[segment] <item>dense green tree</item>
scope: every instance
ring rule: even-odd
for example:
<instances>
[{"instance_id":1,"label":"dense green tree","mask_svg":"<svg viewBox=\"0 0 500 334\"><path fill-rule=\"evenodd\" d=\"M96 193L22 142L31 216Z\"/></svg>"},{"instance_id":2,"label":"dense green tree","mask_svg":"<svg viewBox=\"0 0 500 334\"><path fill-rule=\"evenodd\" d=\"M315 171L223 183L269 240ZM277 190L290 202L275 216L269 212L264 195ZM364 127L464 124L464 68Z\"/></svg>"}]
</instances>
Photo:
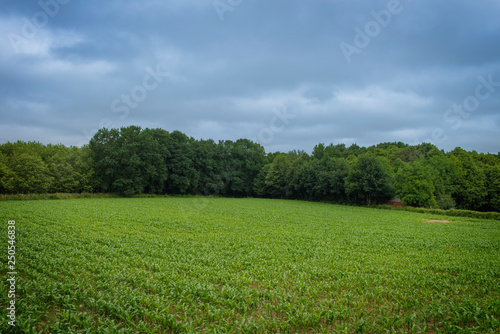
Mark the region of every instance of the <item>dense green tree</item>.
<instances>
[{"instance_id":1,"label":"dense green tree","mask_svg":"<svg viewBox=\"0 0 500 334\"><path fill-rule=\"evenodd\" d=\"M89 143L94 169L99 179L99 187L106 192L116 192L128 196L145 192L162 193L168 174L166 163L169 153L167 146L168 134L162 132L163 130L143 130L135 125L118 129L109 130L105 129L99 130Z\"/></svg>"},{"instance_id":2,"label":"dense green tree","mask_svg":"<svg viewBox=\"0 0 500 334\"><path fill-rule=\"evenodd\" d=\"M13 174L9 166L9 162L7 156L1 152L0 153L0 193L11 193L13 189Z\"/></svg>"},{"instance_id":3,"label":"dense green tree","mask_svg":"<svg viewBox=\"0 0 500 334\"><path fill-rule=\"evenodd\" d=\"M359 156L356 163L349 173L345 180L345 188L349 199L357 203L371 204L377 202L383 202L394 196L393 182L388 171L384 167L380 159L371 154L365 154L360 156Z\"/></svg>"},{"instance_id":4,"label":"dense green tree","mask_svg":"<svg viewBox=\"0 0 500 334\"><path fill-rule=\"evenodd\" d=\"M10 168L13 172L13 176L10 187L17 193L47 193L53 180L49 173L49 170L47 166L40 156L34 155L27 153L21 153L19 154L15 154L10 160Z\"/></svg>"},{"instance_id":5,"label":"dense green tree","mask_svg":"<svg viewBox=\"0 0 500 334\"><path fill-rule=\"evenodd\" d=\"M402 161L407 162L413 162L419 160L422 156L420 151L417 147L413 146L408 146L400 152L399 157Z\"/></svg>"},{"instance_id":6,"label":"dense green tree","mask_svg":"<svg viewBox=\"0 0 500 334\"><path fill-rule=\"evenodd\" d=\"M109 129L103 128L98 131L89 142L90 157L92 161L94 171L96 175L96 190L104 192L112 192L114 180L118 177L118 171L120 167L116 158L115 150L118 145L118 140L120 136L120 133L118 129Z\"/></svg>"},{"instance_id":7,"label":"dense green tree","mask_svg":"<svg viewBox=\"0 0 500 334\"><path fill-rule=\"evenodd\" d=\"M170 153L168 146L169 135L167 131L160 129L145 129L140 133L139 140L140 143L139 148L139 156L144 166L144 170L143 170L145 182L144 193L161 194L164 192L165 186L168 179L168 169L165 161L170 157Z\"/></svg>"},{"instance_id":8,"label":"dense green tree","mask_svg":"<svg viewBox=\"0 0 500 334\"><path fill-rule=\"evenodd\" d=\"M76 147L72 147L72 149L75 153L75 170L78 174L77 178L79 178L80 186L77 192L93 192L96 187L96 182L95 173L93 167L93 163L88 145L86 145L80 148Z\"/></svg>"},{"instance_id":9,"label":"dense green tree","mask_svg":"<svg viewBox=\"0 0 500 334\"><path fill-rule=\"evenodd\" d=\"M225 195L226 191L225 187L226 181L224 180L225 174L224 170L225 158L222 146L223 146L222 141L218 144L211 140L201 140L194 143L194 156L193 163L195 168L199 173L198 184L194 191L195 194L202 195Z\"/></svg>"},{"instance_id":10,"label":"dense green tree","mask_svg":"<svg viewBox=\"0 0 500 334\"><path fill-rule=\"evenodd\" d=\"M231 170L230 177L228 184L228 190L229 194L237 196L247 196L252 195L253 181L262 167L265 161L265 153L264 149L261 145L246 139L240 139L230 145L230 151L228 164Z\"/></svg>"},{"instance_id":11,"label":"dense green tree","mask_svg":"<svg viewBox=\"0 0 500 334\"><path fill-rule=\"evenodd\" d=\"M475 210L480 208L486 204L486 198L487 194L485 173L481 167L480 162L475 162L470 154L460 148L455 148L450 154L450 159L457 167L459 175L458 186L453 196L459 208L466 209Z\"/></svg>"},{"instance_id":12,"label":"dense green tree","mask_svg":"<svg viewBox=\"0 0 500 334\"><path fill-rule=\"evenodd\" d=\"M287 176L288 174L288 170L291 165L291 160L288 155L283 153L277 156L276 157L271 165L267 174L265 183L269 190L270 195L275 198L286 198L286 190L288 182Z\"/></svg>"},{"instance_id":13,"label":"dense green tree","mask_svg":"<svg viewBox=\"0 0 500 334\"><path fill-rule=\"evenodd\" d=\"M430 168L430 173L432 177L432 181L434 188L434 193L438 207L442 209L448 209L456 207L456 203L452 196L457 191L460 177L458 170L454 162L449 159L444 153L436 148L427 151L425 162Z\"/></svg>"},{"instance_id":14,"label":"dense green tree","mask_svg":"<svg viewBox=\"0 0 500 334\"><path fill-rule=\"evenodd\" d=\"M406 149L409 145L399 142L390 142L386 143L382 143L371 147L367 149L376 155L376 156L385 158L393 163L399 159L404 149Z\"/></svg>"},{"instance_id":15,"label":"dense green tree","mask_svg":"<svg viewBox=\"0 0 500 334\"><path fill-rule=\"evenodd\" d=\"M266 183L266 179L268 174L271 167L271 163L267 163L269 164L264 165L259 172L254 180L253 185L253 192L256 196L261 197L269 197L270 195L270 190L267 184Z\"/></svg>"},{"instance_id":16,"label":"dense green tree","mask_svg":"<svg viewBox=\"0 0 500 334\"><path fill-rule=\"evenodd\" d=\"M309 199L309 193L307 185L307 176L311 163L310 157L306 154L302 154L297 156L296 156L287 172L287 176L288 182L286 190L286 197L296 199Z\"/></svg>"},{"instance_id":17,"label":"dense green tree","mask_svg":"<svg viewBox=\"0 0 500 334\"><path fill-rule=\"evenodd\" d=\"M346 144L340 144L332 145L334 144L330 144L326 146L323 147L323 151L322 158L340 158L345 157L345 156L347 149L345 145Z\"/></svg>"},{"instance_id":18,"label":"dense green tree","mask_svg":"<svg viewBox=\"0 0 500 334\"><path fill-rule=\"evenodd\" d=\"M323 143L318 143L314 148L312 154L312 158L317 160L321 160L323 157L325 153L325 144Z\"/></svg>"},{"instance_id":19,"label":"dense green tree","mask_svg":"<svg viewBox=\"0 0 500 334\"><path fill-rule=\"evenodd\" d=\"M422 143L418 145L416 145L416 149L420 152L420 154L423 158L427 159L428 156L434 154L432 153L439 149L434 145L430 143Z\"/></svg>"},{"instance_id":20,"label":"dense green tree","mask_svg":"<svg viewBox=\"0 0 500 334\"><path fill-rule=\"evenodd\" d=\"M147 164L141 159L142 147L140 138L141 132L141 127L132 126L131 127L121 128L114 150L110 152L112 160L115 160L117 167L115 171L115 177L112 184L112 191L128 196L143 193L146 186L147 177L146 172Z\"/></svg>"},{"instance_id":21,"label":"dense green tree","mask_svg":"<svg viewBox=\"0 0 500 334\"><path fill-rule=\"evenodd\" d=\"M425 161L432 169L431 173L433 177L433 184L435 188L435 193L436 197L446 194L451 194L455 193L457 189L460 176L459 172L455 163L448 158L443 152L436 149L437 150L430 151L428 156Z\"/></svg>"},{"instance_id":22,"label":"dense green tree","mask_svg":"<svg viewBox=\"0 0 500 334\"><path fill-rule=\"evenodd\" d=\"M495 211L500 212L500 164L495 165L485 166L485 172L487 188L487 197L486 195L487 200L485 204L483 209L486 211Z\"/></svg>"},{"instance_id":23,"label":"dense green tree","mask_svg":"<svg viewBox=\"0 0 500 334\"><path fill-rule=\"evenodd\" d=\"M169 149L171 156L167 159L167 163L169 174L169 179L167 183L167 192L175 194L183 194L194 193L197 188L198 190L199 172L195 168L193 159L194 157L194 139L189 137L180 131L173 131L170 136L170 142Z\"/></svg>"},{"instance_id":24,"label":"dense green tree","mask_svg":"<svg viewBox=\"0 0 500 334\"><path fill-rule=\"evenodd\" d=\"M344 202L347 200L345 186L345 180L349 173L349 166L345 159L341 158L340 159L332 158L326 158L316 163L317 180L314 189L314 193L317 200L326 200L340 202Z\"/></svg>"},{"instance_id":25,"label":"dense green tree","mask_svg":"<svg viewBox=\"0 0 500 334\"><path fill-rule=\"evenodd\" d=\"M89 162L88 150L84 147L66 147L62 145L45 145L35 142L19 142L0 144L0 192L7 193L76 192L92 191L93 170Z\"/></svg>"},{"instance_id":26,"label":"dense green tree","mask_svg":"<svg viewBox=\"0 0 500 334\"><path fill-rule=\"evenodd\" d=\"M354 143L347 148L346 153L345 151L346 156L352 156L356 157L362 154L363 154L367 153L367 149L365 147L361 147L358 145Z\"/></svg>"},{"instance_id":27,"label":"dense green tree","mask_svg":"<svg viewBox=\"0 0 500 334\"><path fill-rule=\"evenodd\" d=\"M88 192L92 191L92 180L93 172L89 160L87 148L67 147L60 145L48 146L48 150L52 153L46 157L46 163L48 167L50 176L54 179L50 186L49 192L64 192L71 193Z\"/></svg>"},{"instance_id":28,"label":"dense green tree","mask_svg":"<svg viewBox=\"0 0 500 334\"><path fill-rule=\"evenodd\" d=\"M266 153L261 145L245 139L219 141L194 139L178 131L170 132L160 129L144 129L134 126L117 129L100 129L86 146L80 148L20 141L0 145L0 193L80 192L99 191L131 195L144 193L159 194L193 194L235 196L254 196L354 203L362 204L383 202L397 193L407 205L447 208L455 207L479 210L500 210L500 155L468 152L458 148L447 154L428 142L412 146L399 142L383 143L366 148L353 144L347 148L345 144L319 144L314 147L311 157L303 151Z\"/></svg>"},{"instance_id":29,"label":"dense green tree","mask_svg":"<svg viewBox=\"0 0 500 334\"><path fill-rule=\"evenodd\" d=\"M405 205L420 207L436 207L437 205L436 198L434 194L435 190L433 183L433 178L431 174L431 168L420 162L416 162L412 163L406 163L403 168L400 168L396 176L395 189L396 195L401 198L402 204Z\"/></svg>"}]
</instances>

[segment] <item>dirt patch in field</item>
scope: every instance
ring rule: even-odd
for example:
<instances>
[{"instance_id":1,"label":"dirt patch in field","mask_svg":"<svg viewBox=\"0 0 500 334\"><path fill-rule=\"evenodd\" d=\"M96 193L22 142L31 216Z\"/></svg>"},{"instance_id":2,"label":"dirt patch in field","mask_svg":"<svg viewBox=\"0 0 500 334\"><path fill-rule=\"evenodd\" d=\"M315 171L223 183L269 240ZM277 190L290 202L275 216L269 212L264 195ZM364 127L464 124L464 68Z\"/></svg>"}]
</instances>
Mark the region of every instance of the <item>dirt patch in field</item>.
<instances>
[{"instance_id":1,"label":"dirt patch in field","mask_svg":"<svg viewBox=\"0 0 500 334\"><path fill-rule=\"evenodd\" d=\"M451 222L447 220L427 220L424 222L429 223L441 223L446 224Z\"/></svg>"}]
</instances>

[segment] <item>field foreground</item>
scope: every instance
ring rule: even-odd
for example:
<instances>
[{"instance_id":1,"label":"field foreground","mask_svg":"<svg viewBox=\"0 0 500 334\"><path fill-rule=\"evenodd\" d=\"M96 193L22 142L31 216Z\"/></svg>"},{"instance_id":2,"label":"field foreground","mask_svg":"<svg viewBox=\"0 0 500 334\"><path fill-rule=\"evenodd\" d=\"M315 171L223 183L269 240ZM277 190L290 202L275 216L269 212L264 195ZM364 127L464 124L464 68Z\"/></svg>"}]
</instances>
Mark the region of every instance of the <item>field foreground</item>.
<instances>
[{"instance_id":1,"label":"field foreground","mask_svg":"<svg viewBox=\"0 0 500 334\"><path fill-rule=\"evenodd\" d=\"M2 256L1 273L3 278L7 272L7 220L16 220L16 328L7 325L7 281L2 279L2 300L0 332L45 333L309 333L355 332L500 333L500 222L457 217L443 217L407 212L380 210L295 201L255 199L193 198L104 199L54 201L0 202ZM447 224L424 221L447 219Z\"/></svg>"}]
</instances>

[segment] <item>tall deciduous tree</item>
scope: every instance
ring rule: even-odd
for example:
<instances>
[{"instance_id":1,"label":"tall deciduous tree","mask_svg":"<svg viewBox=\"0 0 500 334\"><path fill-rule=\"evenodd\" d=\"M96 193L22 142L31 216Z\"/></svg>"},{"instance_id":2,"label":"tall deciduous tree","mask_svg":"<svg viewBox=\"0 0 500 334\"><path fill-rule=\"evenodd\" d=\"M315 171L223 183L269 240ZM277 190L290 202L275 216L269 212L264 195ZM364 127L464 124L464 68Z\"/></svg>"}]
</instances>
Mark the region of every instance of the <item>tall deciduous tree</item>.
<instances>
[{"instance_id":1,"label":"tall deciduous tree","mask_svg":"<svg viewBox=\"0 0 500 334\"><path fill-rule=\"evenodd\" d=\"M145 192L162 193L168 175L166 159L169 155L168 144L168 133L164 133L163 130L143 130L139 127L131 126L113 130L102 129L90 140L89 147L97 176L98 174L100 187L103 191L116 192L128 196Z\"/></svg>"},{"instance_id":2,"label":"tall deciduous tree","mask_svg":"<svg viewBox=\"0 0 500 334\"><path fill-rule=\"evenodd\" d=\"M388 171L384 169L384 166L378 158L371 154L365 154L358 157L357 161L353 168L350 170L345 182L346 192L350 199L355 202L369 204L380 201L385 201L389 199L394 195L393 182Z\"/></svg>"},{"instance_id":3,"label":"tall deciduous tree","mask_svg":"<svg viewBox=\"0 0 500 334\"><path fill-rule=\"evenodd\" d=\"M500 210L500 156L466 151L458 148L447 154L428 143L412 146L399 142L383 143L366 148L353 144L348 148L343 144L316 145L311 156L302 151L291 151L287 154L276 152L266 154L262 146L246 139L220 141L216 143L212 140L196 140L178 131L170 132L160 129L142 129L136 125L117 129L100 129L87 145L81 148L22 141L0 144L0 193L80 192L89 191L115 192L125 195L145 193L158 194L191 194L270 197L343 202L372 203L381 202L393 195L393 181L396 180L396 191L405 204L420 206L438 206L445 209L455 207L480 210Z\"/></svg>"},{"instance_id":4,"label":"tall deciduous tree","mask_svg":"<svg viewBox=\"0 0 500 334\"><path fill-rule=\"evenodd\" d=\"M288 173L288 169L291 164L291 160L288 155L283 153L277 156L276 157L271 165L267 174L265 183L269 190L270 196L277 198L286 198L286 190L288 182L287 177Z\"/></svg>"},{"instance_id":5,"label":"tall deciduous tree","mask_svg":"<svg viewBox=\"0 0 500 334\"><path fill-rule=\"evenodd\" d=\"M140 144L139 147L140 151L138 154L144 166L143 170L145 183L144 190L145 193L160 194L164 192L166 182L168 178L168 170L166 162L170 155L168 148L169 133L167 131L160 129L145 129L140 134L138 139Z\"/></svg>"},{"instance_id":6,"label":"tall deciduous tree","mask_svg":"<svg viewBox=\"0 0 500 334\"><path fill-rule=\"evenodd\" d=\"M169 172L169 179L167 183L167 190L169 193L180 194L192 193L198 186L199 171L195 170L193 159L195 155L194 152L194 139L189 137L180 131L175 131L170 134L170 147L169 145L170 156L167 160L167 164Z\"/></svg>"},{"instance_id":7,"label":"tall deciduous tree","mask_svg":"<svg viewBox=\"0 0 500 334\"><path fill-rule=\"evenodd\" d=\"M450 160L454 162L458 170L459 174L458 186L456 191L453 195L459 207L465 209L475 210L480 208L486 204L487 189L486 188L486 178L484 172L480 167L479 163L473 160L470 154L460 148L455 148L450 154Z\"/></svg>"},{"instance_id":8,"label":"tall deciduous tree","mask_svg":"<svg viewBox=\"0 0 500 334\"><path fill-rule=\"evenodd\" d=\"M13 189L13 185L12 180L13 182L13 173L10 168L9 165L8 157L0 151L0 193L11 193Z\"/></svg>"},{"instance_id":9,"label":"tall deciduous tree","mask_svg":"<svg viewBox=\"0 0 500 334\"><path fill-rule=\"evenodd\" d=\"M436 207L437 205L436 198L434 194L435 190L433 183L433 179L430 167L427 166L420 162L416 162L412 163L406 163L398 172L396 176L395 188L396 194L401 198L402 204L411 206L422 207Z\"/></svg>"},{"instance_id":10,"label":"tall deciduous tree","mask_svg":"<svg viewBox=\"0 0 500 334\"><path fill-rule=\"evenodd\" d=\"M256 196L261 197L270 197L270 190L266 182L266 179L268 174L271 167L271 163L264 165L259 172L253 182L253 192Z\"/></svg>"},{"instance_id":11,"label":"tall deciduous tree","mask_svg":"<svg viewBox=\"0 0 500 334\"><path fill-rule=\"evenodd\" d=\"M230 183L228 185L230 194L238 196L248 196L252 195L253 180L256 177L264 163L265 153L264 149L261 145L246 139L238 139L232 146L229 165L232 170Z\"/></svg>"},{"instance_id":12,"label":"tall deciduous tree","mask_svg":"<svg viewBox=\"0 0 500 334\"><path fill-rule=\"evenodd\" d=\"M10 168L13 173L13 177L11 186L15 193L47 193L53 180L49 173L49 170L47 166L40 156L34 155L27 153L21 153L19 154L15 154L10 160Z\"/></svg>"},{"instance_id":13,"label":"tall deciduous tree","mask_svg":"<svg viewBox=\"0 0 500 334\"><path fill-rule=\"evenodd\" d=\"M485 167L485 173L487 184L487 201L484 206L484 209L488 211L495 211L500 212L500 164L496 164L498 165L488 166Z\"/></svg>"},{"instance_id":14,"label":"tall deciduous tree","mask_svg":"<svg viewBox=\"0 0 500 334\"><path fill-rule=\"evenodd\" d=\"M316 195L317 199L341 202L346 202L345 180L349 173L349 166L345 159L325 158L315 164L316 168L317 178L314 188L314 192Z\"/></svg>"},{"instance_id":15,"label":"tall deciduous tree","mask_svg":"<svg viewBox=\"0 0 500 334\"><path fill-rule=\"evenodd\" d=\"M112 192L115 179L118 177L120 167L115 151L118 146L118 142L120 135L119 129L109 129L103 128L98 131L89 142L90 157L91 157L93 164L93 168L95 172L97 180L96 181L96 190L104 192Z\"/></svg>"}]
</instances>

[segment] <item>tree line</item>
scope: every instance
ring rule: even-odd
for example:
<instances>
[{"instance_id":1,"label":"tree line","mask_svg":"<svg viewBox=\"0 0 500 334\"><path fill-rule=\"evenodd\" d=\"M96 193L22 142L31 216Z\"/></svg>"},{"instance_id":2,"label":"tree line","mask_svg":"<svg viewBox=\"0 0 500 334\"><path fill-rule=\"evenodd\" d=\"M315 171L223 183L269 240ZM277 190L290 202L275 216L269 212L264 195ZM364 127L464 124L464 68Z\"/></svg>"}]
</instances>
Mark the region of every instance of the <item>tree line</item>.
<instances>
[{"instance_id":1,"label":"tree line","mask_svg":"<svg viewBox=\"0 0 500 334\"><path fill-rule=\"evenodd\" d=\"M470 152L457 148L447 153L428 143L411 146L402 142L384 143L368 147L361 147L355 144L348 147L344 144L316 145L311 154L300 151L266 153L261 145L247 139L231 140L197 140L179 131L168 132L162 129L143 129L137 125L116 129L100 129L86 146L80 147L68 147L61 145L45 145L35 142L11 142L0 145L0 194L67 192L71 193L92 192L115 193L125 196L141 194L188 194L244 197L248 196L335 202L345 204L379 204L398 196L404 205L447 209L452 208L485 211L500 211L500 155Z\"/></svg>"}]
</instances>

